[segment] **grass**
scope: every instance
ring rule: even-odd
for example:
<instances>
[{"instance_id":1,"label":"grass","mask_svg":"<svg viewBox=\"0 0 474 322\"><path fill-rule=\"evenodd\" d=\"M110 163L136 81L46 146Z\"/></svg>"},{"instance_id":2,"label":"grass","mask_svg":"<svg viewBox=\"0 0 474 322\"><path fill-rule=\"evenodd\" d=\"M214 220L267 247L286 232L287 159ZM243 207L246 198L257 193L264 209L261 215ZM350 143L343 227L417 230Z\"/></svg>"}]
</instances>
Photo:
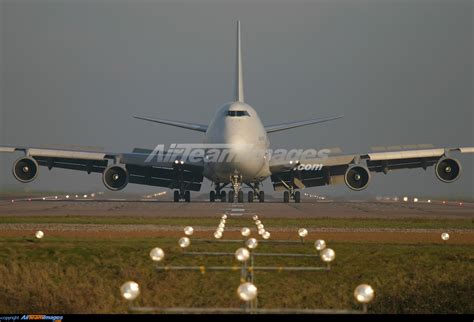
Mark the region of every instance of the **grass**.
<instances>
[{"instance_id":1,"label":"grass","mask_svg":"<svg viewBox=\"0 0 474 322\"><path fill-rule=\"evenodd\" d=\"M264 224L270 227L295 227L318 228L399 228L442 229L474 229L474 219L432 219L428 220L424 219L409 218L397 219L377 219L343 218L269 218L264 220ZM203 226L216 227L219 222L215 217L184 218L176 217L162 217L158 218L142 217L123 217L71 216L1 216L0 223L12 223L16 224L29 223L35 224L48 223L79 224L143 224L162 225L185 226L189 225L194 226ZM233 224L244 226L248 225L248 218L230 218Z\"/></svg>"},{"instance_id":2,"label":"grass","mask_svg":"<svg viewBox=\"0 0 474 322\"><path fill-rule=\"evenodd\" d=\"M138 282L141 288L141 294L135 304L143 306L224 307L236 307L240 305L235 292L239 284L239 272L209 272L203 275L198 272L156 272L148 254L150 249L157 246L162 247L166 253L165 264L216 265L236 265L234 257L213 257L201 258L181 255L175 239L140 238L100 239L49 238L39 242L19 237L0 237L0 312L5 313L126 313L128 304L120 298L119 287L124 281L131 280ZM375 289L376 298L369 308L370 313L474 313L474 257L471 245L440 245L436 244L416 245L353 243L337 243L326 241L338 254L330 272L286 272L278 273L256 272L256 284L259 290L259 307L354 309L360 308L353 298L353 290L359 283L368 283ZM270 244L263 244L258 247L260 252L314 252L311 247L292 244L275 247ZM193 242L190 251L235 251L238 245L225 243L209 244ZM284 265L289 259L258 257L256 265ZM319 260L304 258L291 260L290 265L321 265Z\"/></svg>"}]
</instances>

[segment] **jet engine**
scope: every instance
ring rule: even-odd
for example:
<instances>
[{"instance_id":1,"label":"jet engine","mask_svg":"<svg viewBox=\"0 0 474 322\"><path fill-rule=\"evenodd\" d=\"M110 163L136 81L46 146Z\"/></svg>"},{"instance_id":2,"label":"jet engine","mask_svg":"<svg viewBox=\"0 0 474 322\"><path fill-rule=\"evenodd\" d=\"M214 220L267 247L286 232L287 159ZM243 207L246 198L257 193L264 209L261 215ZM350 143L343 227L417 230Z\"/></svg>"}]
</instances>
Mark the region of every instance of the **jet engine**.
<instances>
[{"instance_id":1,"label":"jet engine","mask_svg":"<svg viewBox=\"0 0 474 322\"><path fill-rule=\"evenodd\" d=\"M125 188L129 181L129 176L128 172L124 167L117 165L111 165L104 170L102 179L104 184L109 190L116 191L121 190Z\"/></svg>"},{"instance_id":2,"label":"jet engine","mask_svg":"<svg viewBox=\"0 0 474 322\"><path fill-rule=\"evenodd\" d=\"M442 158L436 163L435 167L435 171L437 178L443 182L450 183L458 179L461 173L461 167L460 163L456 160L451 158Z\"/></svg>"},{"instance_id":3,"label":"jet engine","mask_svg":"<svg viewBox=\"0 0 474 322\"><path fill-rule=\"evenodd\" d=\"M13 167L13 174L15 178L19 181L23 183L27 183L33 181L37 177L38 171L38 163L33 158L29 157L22 157L14 162Z\"/></svg>"},{"instance_id":4,"label":"jet engine","mask_svg":"<svg viewBox=\"0 0 474 322\"><path fill-rule=\"evenodd\" d=\"M364 166L357 165L353 165L348 168L344 176L345 182L350 189L358 191L363 190L367 187L370 180L370 173L368 169Z\"/></svg>"}]
</instances>

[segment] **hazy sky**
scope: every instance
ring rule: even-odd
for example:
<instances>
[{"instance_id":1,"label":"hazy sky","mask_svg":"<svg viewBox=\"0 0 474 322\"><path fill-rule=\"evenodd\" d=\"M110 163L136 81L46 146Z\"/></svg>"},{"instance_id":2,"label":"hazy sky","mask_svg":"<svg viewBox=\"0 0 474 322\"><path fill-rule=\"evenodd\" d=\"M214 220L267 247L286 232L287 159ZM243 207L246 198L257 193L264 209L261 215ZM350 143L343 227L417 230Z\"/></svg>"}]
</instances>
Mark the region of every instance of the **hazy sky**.
<instances>
[{"instance_id":1,"label":"hazy sky","mask_svg":"<svg viewBox=\"0 0 474 322\"><path fill-rule=\"evenodd\" d=\"M0 0L1 56L0 144L42 146L98 146L110 151L130 151L135 147L154 147L157 143L200 143L200 133L131 119L133 114L207 124L218 106L232 99L234 79L235 37L235 20L241 19L246 101L254 107L265 124L344 114L343 120L271 134L272 147L301 148L341 147L344 152L368 152L372 146L426 143L442 146L474 146L473 119L473 1L384 0L308 1L164 1ZM474 196L474 155L459 157L463 164L463 178L452 184L443 184L436 179L433 170L409 170L374 176L368 193L397 194L412 193ZM16 183L11 174L11 164L17 156L2 155L0 181L3 187L27 187L33 189L103 189L100 175L54 169L51 173L42 167L38 181L27 185ZM325 193L354 193L341 185L311 189ZM159 191L163 189L130 185L126 191ZM202 191L208 191L209 183L205 183ZM273 190L267 181L267 192Z\"/></svg>"}]
</instances>

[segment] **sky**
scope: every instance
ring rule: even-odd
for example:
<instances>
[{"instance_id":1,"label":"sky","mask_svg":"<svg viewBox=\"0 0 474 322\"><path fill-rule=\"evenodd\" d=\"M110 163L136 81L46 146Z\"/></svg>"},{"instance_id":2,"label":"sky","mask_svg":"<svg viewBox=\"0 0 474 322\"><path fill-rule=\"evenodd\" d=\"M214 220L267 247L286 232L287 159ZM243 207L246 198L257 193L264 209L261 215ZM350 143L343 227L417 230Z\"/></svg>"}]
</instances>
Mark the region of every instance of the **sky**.
<instances>
[{"instance_id":1,"label":"sky","mask_svg":"<svg viewBox=\"0 0 474 322\"><path fill-rule=\"evenodd\" d=\"M156 144L197 143L202 139L201 133L135 120L132 114L208 124L217 107L233 99L236 20L241 19L245 91L245 101L254 107L265 124L345 114L341 120L270 134L271 148L317 148L339 147L345 153L367 153L375 146L390 146L404 144L432 144L437 147L474 146L473 119L473 0L419 0L233 1L178 0L174 1L0 0L0 144L9 145L96 149L125 153L136 147L153 148ZM406 170L374 175L367 193L387 195L416 194L439 196L474 196L474 155L457 156L463 167L463 176L453 184L445 184L436 179L433 168L426 170ZM12 162L19 156L2 154L0 158L0 186L7 189L58 190L104 190L100 175L56 169L50 171L41 167L39 179L26 185L15 182L11 173ZM316 193L337 195L356 194L343 185L309 189ZM156 192L164 189L129 185L127 192ZM211 184L206 181L201 191L207 192ZM265 190L271 192L272 188L267 179Z\"/></svg>"}]
</instances>

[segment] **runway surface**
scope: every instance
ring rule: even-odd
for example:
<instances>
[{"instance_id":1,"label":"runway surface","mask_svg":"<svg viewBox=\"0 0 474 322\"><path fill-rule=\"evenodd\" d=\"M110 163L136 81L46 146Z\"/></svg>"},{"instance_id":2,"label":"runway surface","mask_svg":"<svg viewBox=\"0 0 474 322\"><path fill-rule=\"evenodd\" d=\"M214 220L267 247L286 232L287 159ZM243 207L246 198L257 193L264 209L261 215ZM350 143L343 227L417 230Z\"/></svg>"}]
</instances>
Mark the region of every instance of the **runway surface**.
<instances>
[{"instance_id":1,"label":"runway surface","mask_svg":"<svg viewBox=\"0 0 474 322\"><path fill-rule=\"evenodd\" d=\"M102 217L113 216L134 217L211 217L237 209L234 215L238 216L238 209L244 209L248 215L253 212L268 218L375 218L390 219L394 218L455 219L474 219L474 203L448 202L444 204L440 201L429 203L400 202L333 201L323 202L313 202L306 200L299 204L291 203L287 204L276 202L232 204L217 202L213 203L201 201L187 203L183 202L177 203L165 201L113 200L63 200L45 201L41 200L33 201L24 200L12 202L4 200L0 202L0 217L5 216L95 216Z\"/></svg>"},{"instance_id":2,"label":"runway surface","mask_svg":"<svg viewBox=\"0 0 474 322\"><path fill-rule=\"evenodd\" d=\"M256 214L264 221L270 219L352 219L356 220L387 219L398 220L402 219L427 221L448 219L469 222L474 219L474 204L454 202L444 203L440 202L381 202L339 201L319 202L305 201L299 204L285 204L277 202L233 204L217 202L213 203L206 202L178 203L163 201L117 200L79 200L30 201L26 200L0 201L0 237L32 236L36 230L43 230L48 236L85 238L148 237L182 237L184 225L161 221L170 218L194 220L195 234L192 238L212 238L215 229L213 220L209 225L209 218L215 219L215 227L223 214L228 214L228 223L225 234L226 238L241 239L240 230L243 225L254 229L251 217ZM391 243L443 243L440 237L441 233L447 231L451 234L450 244L474 244L474 230L469 227L449 228L362 227L320 227L316 224L306 223L309 234L307 240L311 241L320 238L335 241ZM272 235L272 239L298 240L297 229L298 222L293 222L292 226L266 226ZM89 218L109 219L112 221L131 218L142 218L144 223L100 223L88 222ZM52 218L60 222L28 222L42 217ZM68 222L68 218L84 218L85 222ZM20 219L25 216L25 221L15 223L11 218ZM145 221L157 219L153 224ZM206 222L199 222L200 218Z\"/></svg>"}]
</instances>

